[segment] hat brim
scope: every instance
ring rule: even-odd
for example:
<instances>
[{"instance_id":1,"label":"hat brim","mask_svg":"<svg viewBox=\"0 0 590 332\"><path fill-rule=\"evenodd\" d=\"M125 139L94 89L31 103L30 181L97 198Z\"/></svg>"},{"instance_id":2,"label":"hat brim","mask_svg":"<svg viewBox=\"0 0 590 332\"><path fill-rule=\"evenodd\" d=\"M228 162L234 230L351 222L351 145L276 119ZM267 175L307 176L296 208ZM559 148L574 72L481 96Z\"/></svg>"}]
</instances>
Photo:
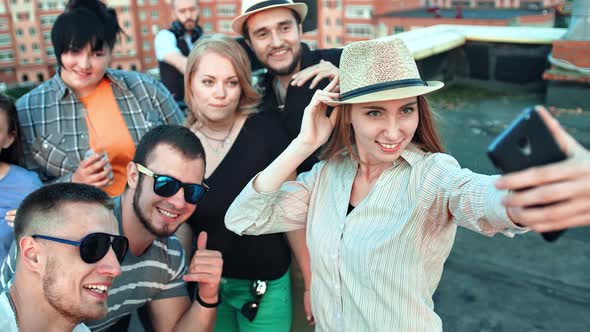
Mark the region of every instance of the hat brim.
<instances>
[{"instance_id":1,"label":"hat brim","mask_svg":"<svg viewBox=\"0 0 590 332\"><path fill-rule=\"evenodd\" d=\"M233 31L243 36L243 32L242 30L244 22L248 19L248 17L259 12L275 8L279 8L283 7L291 9L298 13L301 19L301 22L303 22L306 16L308 11L308 6L304 3L292 3L288 4L281 4L273 5L254 10L243 14L235 18L232 23L232 27Z\"/></svg>"},{"instance_id":2,"label":"hat brim","mask_svg":"<svg viewBox=\"0 0 590 332\"><path fill-rule=\"evenodd\" d=\"M348 104L354 104L372 102L391 100L403 99L423 95L438 90L444 86L444 83L437 81L427 81L428 86L413 86L391 89L369 93L343 101L338 101L326 102L327 105L334 106Z\"/></svg>"}]
</instances>

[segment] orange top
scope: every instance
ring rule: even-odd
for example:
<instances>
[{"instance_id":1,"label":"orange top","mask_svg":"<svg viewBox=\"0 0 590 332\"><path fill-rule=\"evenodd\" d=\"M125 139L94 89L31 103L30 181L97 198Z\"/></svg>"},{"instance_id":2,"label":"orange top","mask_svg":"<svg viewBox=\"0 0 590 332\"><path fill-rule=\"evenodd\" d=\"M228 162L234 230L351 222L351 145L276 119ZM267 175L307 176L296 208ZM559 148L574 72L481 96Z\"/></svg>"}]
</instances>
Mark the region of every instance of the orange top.
<instances>
[{"instance_id":1,"label":"orange top","mask_svg":"<svg viewBox=\"0 0 590 332\"><path fill-rule=\"evenodd\" d=\"M92 93L82 98L81 101L84 105L87 112L86 121L88 129L89 145L92 150L98 153L105 151L108 155L113 174L113 180L112 184L102 189L111 196L119 196L123 191L127 180L126 171L127 165L132 159L135 152L135 146L126 124L116 102L109 80L104 78Z\"/></svg>"}]
</instances>

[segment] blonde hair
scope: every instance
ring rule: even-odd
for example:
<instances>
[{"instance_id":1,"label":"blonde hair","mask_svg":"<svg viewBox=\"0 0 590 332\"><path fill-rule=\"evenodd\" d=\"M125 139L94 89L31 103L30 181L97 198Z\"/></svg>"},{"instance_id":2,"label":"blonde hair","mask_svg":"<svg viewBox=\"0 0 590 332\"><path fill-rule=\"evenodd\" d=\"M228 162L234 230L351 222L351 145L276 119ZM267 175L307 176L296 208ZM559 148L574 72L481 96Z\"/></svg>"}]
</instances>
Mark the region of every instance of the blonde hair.
<instances>
[{"instance_id":1,"label":"blonde hair","mask_svg":"<svg viewBox=\"0 0 590 332\"><path fill-rule=\"evenodd\" d=\"M237 109L238 113L248 114L257 112L261 100L261 96L257 93L251 83L251 77L250 62L248 57L244 50L233 38L220 34L215 34L208 37L202 37L194 46L188 57L184 81L185 95L185 101L188 107L187 117L185 121L187 126L189 127L201 120L192 108L194 96L191 87L193 74L197 70L203 56L210 53L214 53L224 57L230 61L236 73L241 89L241 94Z\"/></svg>"},{"instance_id":2,"label":"blonde hair","mask_svg":"<svg viewBox=\"0 0 590 332\"><path fill-rule=\"evenodd\" d=\"M355 143L354 131L351 122L351 116L352 104L343 104L338 112L336 119L334 130L330 139L326 144L321 152L320 159L325 160L342 155L342 151L346 151L354 159L358 159L358 153L353 147ZM442 143L434 122L434 116L429 103L425 96L422 95L417 97L418 102L419 122L415 134L411 141L423 150L429 152L445 152Z\"/></svg>"}]
</instances>

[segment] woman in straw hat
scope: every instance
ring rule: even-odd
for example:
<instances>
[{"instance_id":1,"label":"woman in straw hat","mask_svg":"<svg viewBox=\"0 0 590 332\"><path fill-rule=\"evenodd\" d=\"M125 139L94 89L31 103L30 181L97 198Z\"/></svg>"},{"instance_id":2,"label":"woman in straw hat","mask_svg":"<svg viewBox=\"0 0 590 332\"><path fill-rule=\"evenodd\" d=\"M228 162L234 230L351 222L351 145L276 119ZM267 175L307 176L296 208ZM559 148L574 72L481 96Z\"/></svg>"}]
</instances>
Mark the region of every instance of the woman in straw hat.
<instances>
[{"instance_id":1,"label":"woman in straw hat","mask_svg":"<svg viewBox=\"0 0 590 332\"><path fill-rule=\"evenodd\" d=\"M494 186L496 178L462 169L454 158L444 153L433 123L431 110L424 95L443 87L441 82L424 82L420 77L415 62L405 44L399 39L385 41L368 41L349 44L343 51L340 69L340 93L335 92L337 83L333 81L324 91L318 91L305 111L301 133L273 163L254 178L235 200L225 216L226 227L239 234L261 234L306 228L312 271L311 304L318 331L442 331L442 322L433 309L432 296L440 280L444 263L450 252L458 224L488 236L499 233L510 236L527 230L514 224L501 202L505 194ZM308 155L328 141L322 159L311 171L299 175L296 181L287 182L287 177ZM327 105L338 106L330 115L326 116Z\"/></svg>"}]
</instances>

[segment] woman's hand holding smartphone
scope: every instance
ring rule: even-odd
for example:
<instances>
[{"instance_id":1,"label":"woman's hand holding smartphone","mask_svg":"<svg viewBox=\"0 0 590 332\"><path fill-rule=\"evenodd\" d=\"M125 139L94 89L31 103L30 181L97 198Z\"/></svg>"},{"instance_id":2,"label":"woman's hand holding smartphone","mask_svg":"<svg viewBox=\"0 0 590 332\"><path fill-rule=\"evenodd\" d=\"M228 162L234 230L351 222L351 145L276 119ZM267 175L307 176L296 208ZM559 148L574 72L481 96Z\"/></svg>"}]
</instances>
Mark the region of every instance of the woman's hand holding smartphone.
<instances>
[{"instance_id":1,"label":"woman's hand holding smartphone","mask_svg":"<svg viewBox=\"0 0 590 332\"><path fill-rule=\"evenodd\" d=\"M503 133L491 144L488 153L495 165L507 174L497 181L496 187L514 191L503 200L510 212L510 216L516 222L544 234L545 239L554 240L561 234L552 233L567 228L590 224L590 171L590 153L574 140L544 108L538 106L533 110L527 110Z\"/></svg>"}]
</instances>

